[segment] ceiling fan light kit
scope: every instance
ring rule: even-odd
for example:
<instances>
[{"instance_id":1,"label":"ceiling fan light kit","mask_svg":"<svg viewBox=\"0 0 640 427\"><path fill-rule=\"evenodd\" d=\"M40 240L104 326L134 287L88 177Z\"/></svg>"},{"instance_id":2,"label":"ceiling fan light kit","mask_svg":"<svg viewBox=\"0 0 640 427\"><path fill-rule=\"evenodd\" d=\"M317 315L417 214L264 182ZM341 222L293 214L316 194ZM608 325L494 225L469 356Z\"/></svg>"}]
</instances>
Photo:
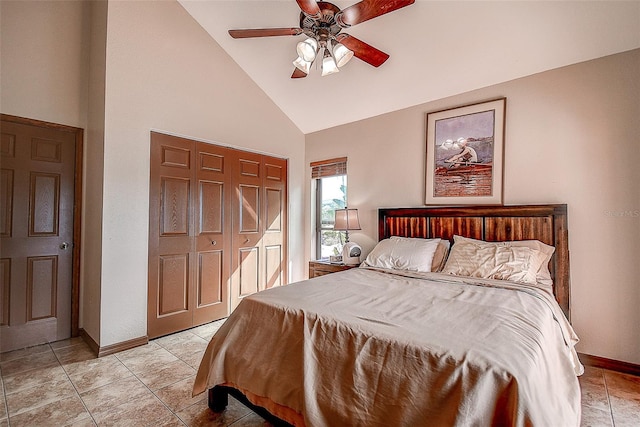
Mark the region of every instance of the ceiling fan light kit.
<instances>
[{"instance_id":1,"label":"ceiling fan light kit","mask_svg":"<svg viewBox=\"0 0 640 427\"><path fill-rule=\"evenodd\" d=\"M301 10L300 15L300 28L279 28L241 29L229 30L230 36L234 38L243 38L297 35L304 34L307 38L297 44L296 49L298 57L293 63L295 67L292 78L306 77L313 63L318 55L318 51L322 48L322 76L338 72L340 67L344 66L353 56L377 68L388 59L389 55L346 33L340 33L343 29L396 10L414 3L416 0L363 0L341 10L333 4L328 2L312 0L296 0Z\"/></svg>"},{"instance_id":2,"label":"ceiling fan light kit","mask_svg":"<svg viewBox=\"0 0 640 427\"><path fill-rule=\"evenodd\" d=\"M326 76L335 73L339 72L339 69L334 59L331 54L329 49L325 48L324 51L322 65L322 76Z\"/></svg>"},{"instance_id":3,"label":"ceiling fan light kit","mask_svg":"<svg viewBox=\"0 0 640 427\"><path fill-rule=\"evenodd\" d=\"M354 56L354 52L345 47L342 43L337 43L333 49L333 55L336 61L338 67L342 67Z\"/></svg>"},{"instance_id":4,"label":"ceiling fan light kit","mask_svg":"<svg viewBox=\"0 0 640 427\"><path fill-rule=\"evenodd\" d=\"M297 44L297 52L300 58L307 62L313 62L317 54L318 47L318 43L316 39L312 38L307 38L306 40L302 41Z\"/></svg>"},{"instance_id":5,"label":"ceiling fan light kit","mask_svg":"<svg viewBox=\"0 0 640 427\"><path fill-rule=\"evenodd\" d=\"M309 73L310 69L312 63L309 61L305 61L303 58L299 57L294 61L293 62L294 66L305 74L305 75Z\"/></svg>"}]
</instances>

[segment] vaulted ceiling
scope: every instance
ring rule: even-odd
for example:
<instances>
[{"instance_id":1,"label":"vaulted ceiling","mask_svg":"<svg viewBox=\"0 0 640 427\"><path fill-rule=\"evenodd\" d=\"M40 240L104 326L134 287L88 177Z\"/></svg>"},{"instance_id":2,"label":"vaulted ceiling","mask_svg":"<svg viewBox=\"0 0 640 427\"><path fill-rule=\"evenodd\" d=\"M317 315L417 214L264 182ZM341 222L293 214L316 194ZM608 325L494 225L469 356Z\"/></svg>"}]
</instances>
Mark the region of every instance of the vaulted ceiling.
<instances>
[{"instance_id":1,"label":"vaulted ceiling","mask_svg":"<svg viewBox=\"0 0 640 427\"><path fill-rule=\"evenodd\" d=\"M240 39L232 39L228 33L228 29L283 27L299 27L300 10L295 0L260 1L178 0L187 11L305 134L556 68L640 47L640 1L440 1L418 0L412 5L343 30L390 55L390 59L378 68L354 58L337 73L323 77L315 63L307 78L291 79L297 43L304 39L304 35ZM335 0L334 4L342 9L357 1Z\"/></svg>"}]
</instances>

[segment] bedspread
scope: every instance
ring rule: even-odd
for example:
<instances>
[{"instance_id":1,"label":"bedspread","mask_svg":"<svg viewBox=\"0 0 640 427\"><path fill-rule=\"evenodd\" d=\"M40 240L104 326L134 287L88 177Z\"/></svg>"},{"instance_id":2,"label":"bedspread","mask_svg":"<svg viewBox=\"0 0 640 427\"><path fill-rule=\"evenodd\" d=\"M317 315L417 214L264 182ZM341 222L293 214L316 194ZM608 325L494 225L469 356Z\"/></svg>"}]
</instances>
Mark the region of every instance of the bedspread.
<instances>
[{"instance_id":1,"label":"bedspread","mask_svg":"<svg viewBox=\"0 0 640 427\"><path fill-rule=\"evenodd\" d=\"M245 298L212 339L205 352L194 384L193 395L219 384L230 385L245 393L250 400L294 425L321 426L417 426L422 425L457 426L580 426L580 391L577 376L583 371L574 349L577 337L552 296L532 286L493 280L480 280L433 273L404 275L363 268L356 268L261 292Z\"/></svg>"}]
</instances>

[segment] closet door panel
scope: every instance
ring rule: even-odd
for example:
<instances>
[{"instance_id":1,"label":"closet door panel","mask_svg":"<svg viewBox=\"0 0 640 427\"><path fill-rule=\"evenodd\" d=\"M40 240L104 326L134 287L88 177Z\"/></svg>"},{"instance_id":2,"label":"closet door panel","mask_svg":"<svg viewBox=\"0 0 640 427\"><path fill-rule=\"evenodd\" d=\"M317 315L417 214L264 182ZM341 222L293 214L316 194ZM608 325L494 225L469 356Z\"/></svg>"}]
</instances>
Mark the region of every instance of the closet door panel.
<instances>
[{"instance_id":1,"label":"closet door panel","mask_svg":"<svg viewBox=\"0 0 640 427\"><path fill-rule=\"evenodd\" d=\"M287 160L265 156L263 162L265 171L263 188L265 203L262 213L264 226L264 233L262 239L262 245L264 249L264 260L262 267L265 288L287 284L287 276L286 261L287 257L286 246L287 237L286 233L287 215Z\"/></svg>"},{"instance_id":2,"label":"closet door panel","mask_svg":"<svg viewBox=\"0 0 640 427\"><path fill-rule=\"evenodd\" d=\"M193 274L193 231L194 187L192 180L195 155L193 143L188 140L152 132L151 136L149 249L148 318L148 336L152 338L188 328L192 326Z\"/></svg>"},{"instance_id":3,"label":"closet door panel","mask_svg":"<svg viewBox=\"0 0 640 427\"><path fill-rule=\"evenodd\" d=\"M232 195L230 169L233 149L197 142L197 168L196 179L198 183L198 195L195 208L196 216L195 256L196 262L196 288L194 294L194 310L193 325L198 325L228 316L229 312L229 295L231 259L231 240L230 236Z\"/></svg>"},{"instance_id":4,"label":"closet door panel","mask_svg":"<svg viewBox=\"0 0 640 427\"><path fill-rule=\"evenodd\" d=\"M235 308L243 297L264 289L263 283L264 279L260 274L262 223L261 211L262 207L262 155L254 153L235 151L236 157L234 164L233 183L235 197L233 203L233 230L232 237L233 241L231 301L231 309Z\"/></svg>"}]
</instances>

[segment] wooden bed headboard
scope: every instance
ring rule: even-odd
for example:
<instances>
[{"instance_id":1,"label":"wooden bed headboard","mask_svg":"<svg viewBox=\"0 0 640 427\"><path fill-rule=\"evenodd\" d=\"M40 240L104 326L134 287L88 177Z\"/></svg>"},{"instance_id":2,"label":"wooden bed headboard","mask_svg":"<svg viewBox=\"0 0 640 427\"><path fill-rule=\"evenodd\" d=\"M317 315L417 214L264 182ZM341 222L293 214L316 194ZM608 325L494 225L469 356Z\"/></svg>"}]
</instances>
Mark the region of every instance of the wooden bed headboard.
<instances>
[{"instance_id":1,"label":"wooden bed headboard","mask_svg":"<svg viewBox=\"0 0 640 427\"><path fill-rule=\"evenodd\" d=\"M434 207L406 208L379 208L379 240L393 236L421 238L441 238L453 241L453 234L486 241L537 240L556 248L549 267L554 284L554 294L566 317L570 320L570 285L567 217L567 204L551 204L545 205L496 206Z\"/></svg>"}]
</instances>

